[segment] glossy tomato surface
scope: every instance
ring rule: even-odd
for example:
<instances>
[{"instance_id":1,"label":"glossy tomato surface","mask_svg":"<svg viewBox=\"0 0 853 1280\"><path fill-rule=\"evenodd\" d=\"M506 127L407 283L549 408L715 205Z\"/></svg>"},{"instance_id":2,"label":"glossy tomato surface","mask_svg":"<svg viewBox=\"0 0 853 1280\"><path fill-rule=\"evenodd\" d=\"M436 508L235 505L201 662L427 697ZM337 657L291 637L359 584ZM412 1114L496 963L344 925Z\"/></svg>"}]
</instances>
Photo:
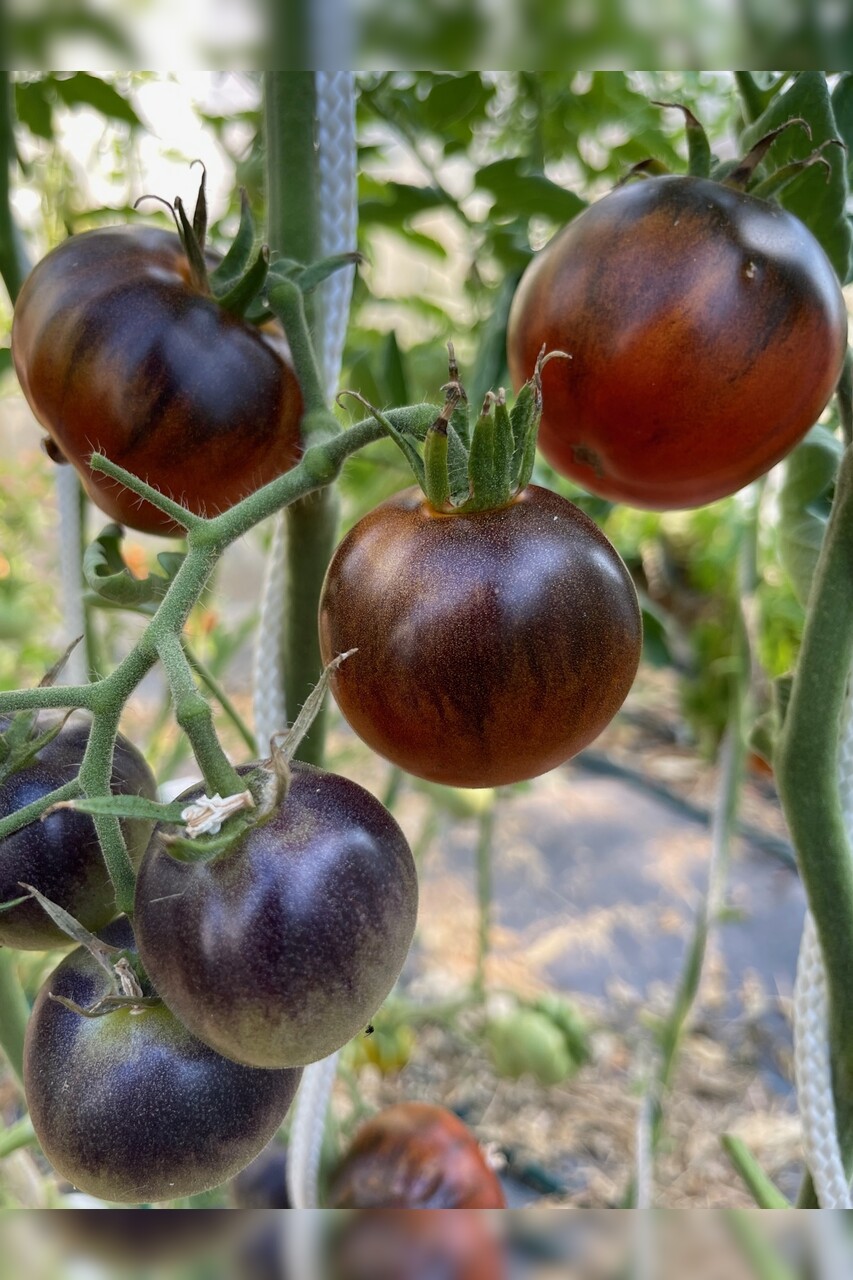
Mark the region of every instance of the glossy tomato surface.
<instances>
[{"instance_id":1,"label":"glossy tomato surface","mask_svg":"<svg viewBox=\"0 0 853 1280\"><path fill-rule=\"evenodd\" d=\"M262 1067L300 1066L331 1054L365 1027L398 978L413 936L417 911L417 879L411 852L397 823L372 794L345 778L296 763L288 796L270 817L248 830L238 845L209 863L177 861L156 828L138 874L134 918L140 952L148 974L170 1008L197 1036L234 1060ZM196 787L181 798L190 799L200 793Z\"/></svg>"},{"instance_id":2,"label":"glossy tomato surface","mask_svg":"<svg viewBox=\"0 0 853 1280\"><path fill-rule=\"evenodd\" d=\"M351 649L358 650L333 673L332 689L343 714L359 736L376 751L413 775L454 786L489 787L535 777L568 759L596 737L619 709L636 675L641 646L641 622L635 589L618 553L593 522L568 500L531 484L508 506L468 515L438 514L415 487L390 498L361 520L342 541L328 569L320 605L320 638L324 662Z\"/></svg>"},{"instance_id":3,"label":"glossy tomato surface","mask_svg":"<svg viewBox=\"0 0 853 1280\"><path fill-rule=\"evenodd\" d=\"M247 1068L222 1057L194 1037L162 1004L135 1013L126 1008L95 1018L83 1016L50 998L52 992L87 1008L109 992L109 976L82 947L71 953L46 981L35 1003L25 1041L24 1082L28 1107L41 1148L56 1170L78 1188L103 1199L121 1202L160 1201L201 1192L236 1174L266 1145L284 1119L300 1077L300 1071L269 1071ZM126 919L121 917L100 935L114 945L133 950L133 933Z\"/></svg>"},{"instance_id":4,"label":"glossy tomato surface","mask_svg":"<svg viewBox=\"0 0 853 1280\"><path fill-rule=\"evenodd\" d=\"M33 822L0 840L0 902L7 902L22 896L21 882L29 884L68 911L90 931L99 930L117 915L114 891L90 816L62 809ZM35 761L0 784L0 817L6 817L77 777L88 740L89 723L75 718L68 722L58 735L42 749ZM44 949L68 944L68 939L35 900L30 899L0 913L0 944L20 949ZM156 800L156 783L141 753L120 734L114 752L111 788L114 794L135 794ZM144 853L153 823L130 818L121 822L132 863L137 864Z\"/></svg>"},{"instance_id":5,"label":"glossy tomato surface","mask_svg":"<svg viewBox=\"0 0 853 1280\"><path fill-rule=\"evenodd\" d=\"M600 496L652 509L694 507L732 493L770 469L797 443L816 420L837 383L846 349L847 315L838 280L821 246L802 222L779 206L698 177L657 177L618 188L585 211L552 240L526 270L513 303L508 330L508 362L517 387L531 374L541 345L571 354L571 361L552 361L543 371L544 410L539 439L541 451L558 471Z\"/></svg>"},{"instance_id":6,"label":"glossy tomato surface","mask_svg":"<svg viewBox=\"0 0 853 1280\"><path fill-rule=\"evenodd\" d=\"M330 1177L327 1199L329 1207L341 1209L364 1208L412 1209L498 1209L507 1207L499 1179L489 1166L473 1133L455 1114L442 1107L418 1102L405 1102L383 1109L358 1131L351 1146Z\"/></svg>"},{"instance_id":7,"label":"glossy tomato surface","mask_svg":"<svg viewBox=\"0 0 853 1280\"><path fill-rule=\"evenodd\" d=\"M28 277L16 303L11 348L20 383L32 410L63 456L78 468L90 497L113 519L141 531L174 533L173 522L115 482L88 469L87 457L95 449L199 514L215 515L293 466L299 455L302 400L285 339L275 326L259 328L230 314L190 285L188 263L177 236L148 226L97 229L67 239L43 259Z\"/></svg>"}]
</instances>

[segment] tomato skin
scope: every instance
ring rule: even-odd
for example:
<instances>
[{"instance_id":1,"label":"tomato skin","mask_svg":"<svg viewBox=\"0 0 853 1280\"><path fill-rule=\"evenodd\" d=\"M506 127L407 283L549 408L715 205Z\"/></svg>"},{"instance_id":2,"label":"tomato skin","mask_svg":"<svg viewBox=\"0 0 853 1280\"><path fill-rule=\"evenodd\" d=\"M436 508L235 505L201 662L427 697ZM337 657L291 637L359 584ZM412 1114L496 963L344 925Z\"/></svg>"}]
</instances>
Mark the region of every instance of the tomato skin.
<instances>
[{"instance_id":1,"label":"tomato skin","mask_svg":"<svg viewBox=\"0 0 853 1280\"><path fill-rule=\"evenodd\" d=\"M233 1060L261 1067L298 1066L325 1057L362 1031L396 982L411 944L417 913L417 878L411 853L396 821L370 793L343 777L294 762L291 786L285 802L267 819L249 830L237 847L210 863L181 863L170 855L157 827L142 862L137 883L134 918L142 962L163 999L194 1034ZM200 795L195 787L182 798Z\"/></svg>"},{"instance_id":2,"label":"tomato skin","mask_svg":"<svg viewBox=\"0 0 853 1280\"><path fill-rule=\"evenodd\" d=\"M320 604L320 637L323 660L357 649L333 674L331 686L342 713L358 735L377 752L415 776L454 786L491 787L534 777L567 760L594 739L621 706L636 673L641 649L641 622L635 589L617 552L593 522L574 505L550 491L530 485L507 507L467 515L435 513L416 487L397 494L363 518L341 542L328 569Z\"/></svg>"},{"instance_id":3,"label":"tomato skin","mask_svg":"<svg viewBox=\"0 0 853 1280\"><path fill-rule=\"evenodd\" d=\"M345 1156L331 1175L327 1199L328 1207L340 1209L369 1208L404 1209L498 1209L507 1207L498 1176L489 1167L473 1134L455 1114L442 1107L418 1102L406 1102L385 1108L360 1128Z\"/></svg>"},{"instance_id":4,"label":"tomato skin","mask_svg":"<svg viewBox=\"0 0 853 1280\"><path fill-rule=\"evenodd\" d=\"M116 483L91 471L86 461L93 448L199 514L214 515L294 466L300 452L301 395L282 330L273 325L258 328L226 312L190 285L188 263L176 235L147 226L101 228L71 237L46 256L29 275L16 303L11 348L21 387L35 415L65 457L77 467L91 499L114 520L140 531L164 534L179 531L172 521Z\"/></svg>"},{"instance_id":5,"label":"tomato skin","mask_svg":"<svg viewBox=\"0 0 853 1280\"><path fill-rule=\"evenodd\" d=\"M56 1170L79 1188L103 1199L125 1202L162 1201L216 1187L241 1169L266 1145L283 1120L296 1089L301 1072L253 1070L227 1060L193 1037L163 1004L135 1014L126 1009L89 1019L53 1001L48 994L62 995L87 1008L110 990L108 976L86 950L79 948L67 956L42 987L33 1009L25 1039L24 1082L28 1107L42 1150ZM133 933L125 917L103 930L104 940L133 950Z\"/></svg>"},{"instance_id":6,"label":"tomato skin","mask_svg":"<svg viewBox=\"0 0 853 1280\"><path fill-rule=\"evenodd\" d=\"M555 237L527 268L513 302L508 325L508 362L516 387L531 374L541 345L570 353L572 361L552 361L543 372L544 411L539 438L541 452L558 471L599 496L650 509L693 508L734 492L778 463L814 424L837 383L846 349L847 313L838 280L822 248L802 222L779 206L696 177L659 177L620 187L593 205Z\"/></svg>"},{"instance_id":7,"label":"tomato skin","mask_svg":"<svg viewBox=\"0 0 853 1280\"><path fill-rule=\"evenodd\" d=\"M22 896L21 882L31 884L51 900L64 907L90 931L98 931L117 915L114 891L90 816L64 809L25 826L0 841L0 903ZM35 762L0 783L0 817L8 816L77 776L88 739L90 723L72 719L40 753ZM0 914L0 945L38 950L67 945L69 941L35 900L30 899ZM141 753L121 734L116 740L111 787L114 794L135 794L156 800L156 783ZM121 821L132 863L137 864L145 851L153 823L135 819Z\"/></svg>"}]
</instances>

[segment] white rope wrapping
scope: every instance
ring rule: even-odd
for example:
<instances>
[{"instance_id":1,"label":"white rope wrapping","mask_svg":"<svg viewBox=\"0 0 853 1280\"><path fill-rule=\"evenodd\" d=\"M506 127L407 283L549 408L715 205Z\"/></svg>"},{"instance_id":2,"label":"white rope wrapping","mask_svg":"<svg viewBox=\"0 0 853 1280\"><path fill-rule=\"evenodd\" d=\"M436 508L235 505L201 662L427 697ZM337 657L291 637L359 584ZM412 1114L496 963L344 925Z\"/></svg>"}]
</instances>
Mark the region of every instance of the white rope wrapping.
<instances>
[{"instance_id":1,"label":"white rope wrapping","mask_svg":"<svg viewBox=\"0 0 853 1280\"><path fill-rule=\"evenodd\" d=\"M806 911L797 969L794 997L795 1072L805 1155L820 1207L827 1209L851 1209L851 1197L838 1139L833 1089L828 1024L828 994L821 948L812 914ZM853 683L850 679L840 732L839 761L839 791L845 827L849 836L853 839Z\"/></svg>"},{"instance_id":2,"label":"white rope wrapping","mask_svg":"<svg viewBox=\"0 0 853 1280\"><path fill-rule=\"evenodd\" d=\"M282 512L274 517L273 536L266 564L255 652L253 682L253 711L254 727L259 751L264 756L267 752L273 735L286 728L287 723L282 655L282 631L284 618L285 588L286 526Z\"/></svg>"},{"instance_id":3,"label":"white rope wrapping","mask_svg":"<svg viewBox=\"0 0 853 1280\"><path fill-rule=\"evenodd\" d=\"M85 634L85 612L83 602L82 557L83 551L80 524L80 482L75 468L69 464L55 466L55 480L58 510L59 560L64 645ZM85 645L80 643L70 654L61 677L62 682L72 685L85 684L88 678Z\"/></svg>"},{"instance_id":4,"label":"white rope wrapping","mask_svg":"<svg viewBox=\"0 0 853 1280\"><path fill-rule=\"evenodd\" d=\"M353 73L317 71L315 80L318 148L318 204L321 255L326 256L355 249L357 222L357 179L355 133L355 90ZM293 1111L287 1171L289 1199L294 1209L317 1208L318 1199L317 1185L324 1126L337 1069L337 1053L305 1069ZM348 268L338 272L325 282L319 295L322 336L322 369L327 394L331 400L337 389L347 325L354 269ZM284 579L283 565L270 567L270 577L275 572L280 582ZM280 653L281 645L276 635L276 652Z\"/></svg>"}]
</instances>

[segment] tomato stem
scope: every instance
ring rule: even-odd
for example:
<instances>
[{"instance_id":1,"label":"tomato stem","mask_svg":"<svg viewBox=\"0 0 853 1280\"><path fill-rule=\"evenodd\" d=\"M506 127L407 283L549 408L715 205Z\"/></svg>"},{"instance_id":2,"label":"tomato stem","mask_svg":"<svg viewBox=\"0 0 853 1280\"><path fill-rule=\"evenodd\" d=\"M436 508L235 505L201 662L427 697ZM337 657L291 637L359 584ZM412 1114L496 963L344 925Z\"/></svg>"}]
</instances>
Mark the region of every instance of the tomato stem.
<instances>
[{"instance_id":1,"label":"tomato stem","mask_svg":"<svg viewBox=\"0 0 853 1280\"><path fill-rule=\"evenodd\" d=\"M0 1045L16 1077L18 1084L22 1086L24 1040L29 1011L28 1004L16 972L16 958L15 952L5 947L0 950Z\"/></svg>"},{"instance_id":2,"label":"tomato stem","mask_svg":"<svg viewBox=\"0 0 853 1280\"><path fill-rule=\"evenodd\" d=\"M10 171L16 156L13 125L14 115L11 78L8 70L0 70L0 271L13 305L30 268L20 234L13 216L10 198Z\"/></svg>"},{"instance_id":3,"label":"tomato stem","mask_svg":"<svg viewBox=\"0 0 853 1280\"><path fill-rule=\"evenodd\" d=\"M831 1040L839 1137L848 1169L853 1155L853 984L853 862L841 806L838 772L840 726L853 654L853 581L849 566L853 535L853 451L849 447L842 458L833 505L811 591L801 650L774 765L780 795L796 851L801 874L821 944L829 992Z\"/></svg>"},{"instance_id":4,"label":"tomato stem","mask_svg":"<svg viewBox=\"0 0 853 1280\"><path fill-rule=\"evenodd\" d=\"M208 701L196 685L191 666L178 635L169 632L157 641L157 652L168 678L177 722L189 739L210 793L218 793L224 797L244 790L243 783L223 752L214 728L212 711Z\"/></svg>"}]
</instances>

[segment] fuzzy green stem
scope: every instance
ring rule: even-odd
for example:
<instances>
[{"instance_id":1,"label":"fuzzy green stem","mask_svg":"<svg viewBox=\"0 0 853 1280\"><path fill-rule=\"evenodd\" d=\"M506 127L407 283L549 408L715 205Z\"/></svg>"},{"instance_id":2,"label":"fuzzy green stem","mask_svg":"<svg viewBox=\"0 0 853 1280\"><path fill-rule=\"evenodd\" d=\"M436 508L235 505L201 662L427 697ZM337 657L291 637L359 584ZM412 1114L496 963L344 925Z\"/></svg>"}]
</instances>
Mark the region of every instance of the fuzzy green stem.
<instances>
[{"instance_id":1,"label":"fuzzy green stem","mask_svg":"<svg viewBox=\"0 0 853 1280\"><path fill-rule=\"evenodd\" d=\"M493 885L492 878L492 856L495 819L495 805L493 801L484 810L480 816L476 855L478 912L478 946L476 970L473 986L475 993L480 1000L485 999L486 983L486 967L490 950Z\"/></svg>"},{"instance_id":2,"label":"fuzzy green stem","mask_svg":"<svg viewBox=\"0 0 853 1280\"><path fill-rule=\"evenodd\" d=\"M797 1280L797 1275L778 1253L760 1226L757 1225L753 1217L753 1211L747 1210L730 1209L725 1212L725 1220L734 1239L751 1267L756 1280Z\"/></svg>"},{"instance_id":3,"label":"fuzzy green stem","mask_svg":"<svg viewBox=\"0 0 853 1280\"><path fill-rule=\"evenodd\" d=\"M29 270L29 265L24 252L19 232L14 220L11 205L11 170L15 153L14 132L13 88L8 70L0 70L0 271L13 305Z\"/></svg>"},{"instance_id":4,"label":"fuzzy green stem","mask_svg":"<svg viewBox=\"0 0 853 1280\"><path fill-rule=\"evenodd\" d=\"M315 146L315 78L312 70L267 71L264 80L264 114L267 146L268 240L272 248L308 265L318 258L317 161ZM285 674L285 703L291 723L322 673L316 618L323 580L338 534L338 497L329 487L307 501L290 505L286 517L287 566L283 666ZM308 410L307 419L318 414L321 428L329 421L314 348L305 337L314 330L312 307L307 303L303 320L298 316L303 301L293 295L293 287L276 286L270 295L294 310L294 359ZM326 715L321 711L300 749L300 758L311 763L323 763ZM309 430L309 443L316 432Z\"/></svg>"},{"instance_id":5,"label":"fuzzy green stem","mask_svg":"<svg viewBox=\"0 0 853 1280\"><path fill-rule=\"evenodd\" d=\"M244 789L239 776L224 754L214 728L212 711L209 703L195 683L191 666L179 636L169 633L157 641L157 651L167 676L172 694L176 719L191 743L195 756L211 794L218 793L224 797L238 793Z\"/></svg>"},{"instance_id":6,"label":"fuzzy green stem","mask_svg":"<svg viewBox=\"0 0 853 1280\"><path fill-rule=\"evenodd\" d=\"M219 704L240 735L252 756L257 756L258 749L256 739L220 683L213 674L201 661L195 653L184 635L182 642L187 659L192 669Z\"/></svg>"},{"instance_id":7,"label":"fuzzy green stem","mask_svg":"<svg viewBox=\"0 0 853 1280\"><path fill-rule=\"evenodd\" d=\"M740 1175L753 1197L758 1207L764 1209L790 1209L791 1205L767 1175L744 1142L732 1134L723 1134L721 1140L722 1145L734 1168Z\"/></svg>"},{"instance_id":8,"label":"fuzzy green stem","mask_svg":"<svg viewBox=\"0 0 853 1280\"><path fill-rule=\"evenodd\" d=\"M17 976L15 953L3 947L0 951L0 1045L19 1083L23 1081L23 1053L26 1028L29 1015L29 1006Z\"/></svg>"},{"instance_id":9,"label":"fuzzy green stem","mask_svg":"<svg viewBox=\"0 0 853 1280\"><path fill-rule=\"evenodd\" d=\"M35 1146L39 1143L29 1116L25 1116L5 1129L0 1135L0 1159L4 1159L16 1151L28 1146Z\"/></svg>"},{"instance_id":10,"label":"fuzzy green stem","mask_svg":"<svg viewBox=\"0 0 853 1280\"><path fill-rule=\"evenodd\" d=\"M339 506L336 492L327 488L288 508L286 550L288 592L285 617L284 640L285 701L289 723L293 722L320 677L322 666L317 621L320 593L326 570L336 544L339 524ZM304 762L319 765L323 763L327 708L323 704L299 749L298 758Z\"/></svg>"},{"instance_id":11,"label":"fuzzy green stem","mask_svg":"<svg viewBox=\"0 0 853 1280\"><path fill-rule=\"evenodd\" d=\"M303 439L306 444L315 442L305 428L312 423L312 415L320 411L328 416L332 435L340 429L335 418L327 410L325 394L310 332L304 296L299 288L293 281L285 280L277 283L269 290L268 297L270 308L281 321L285 331L304 402L305 416L302 426Z\"/></svg>"},{"instance_id":12,"label":"fuzzy green stem","mask_svg":"<svg viewBox=\"0 0 853 1280\"><path fill-rule=\"evenodd\" d=\"M758 119L766 107L766 97L754 79L751 71L735 71L734 76L740 95L746 121L751 123Z\"/></svg>"},{"instance_id":13,"label":"fuzzy green stem","mask_svg":"<svg viewBox=\"0 0 853 1280\"><path fill-rule=\"evenodd\" d=\"M853 969L853 864L840 801L838 775L840 728L853 652L853 576L850 572L850 558L853 547L853 450L848 448L841 461L833 505L812 587L800 655L774 766L778 786L821 946L828 986L834 1086L840 1143L848 1171L853 1153L853 986L848 978Z\"/></svg>"},{"instance_id":14,"label":"fuzzy green stem","mask_svg":"<svg viewBox=\"0 0 853 1280\"><path fill-rule=\"evenodd\" d=\"M123 700L116 700L110 708L96 715L93 719L79 775L79 783L85 796L109 795L110 791L114 748ZM114 886L117 906L120 913L132 914L135 884L135 874L119 819L110 815L93 815L92 819L104 859Z\"/></svg>"}]
</instances>

